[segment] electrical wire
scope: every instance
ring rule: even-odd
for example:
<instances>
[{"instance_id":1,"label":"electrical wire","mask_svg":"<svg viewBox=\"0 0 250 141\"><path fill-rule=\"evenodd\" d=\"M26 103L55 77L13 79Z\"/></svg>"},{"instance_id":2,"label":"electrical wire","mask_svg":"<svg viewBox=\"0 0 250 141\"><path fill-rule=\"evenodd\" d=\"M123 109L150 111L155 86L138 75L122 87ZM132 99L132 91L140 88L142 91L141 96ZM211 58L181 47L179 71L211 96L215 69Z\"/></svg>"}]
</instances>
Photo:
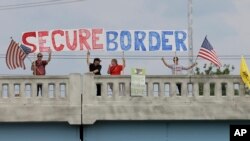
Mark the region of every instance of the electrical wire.
<instances>
[{"instance_id":1,"label":"electrical wire","mask_svg":"<svg viewBox=\"0 0 250 141\"><path fill-rule=\"evenodd\" d=\"M86 1L84 0L71 0L67 1L61 0L50 0L48 1L34 2L19 4L8 5L4 5L0 6L0 11L9 10L19 9L26 8L38 7L43 6L49 6L54 5L67 4L81 2Z\"/></svg>"},{"instance_id":2,"label":"electrical wire","mask_svg":"<svg viewBox=\"0 0 250 141\"><path fill-rule=\"evenodd\" d=\"M160 55L126 55L125 58L129 60L141 59L142 60L159 60L164 56ZM81 55L58 55L54 54L56 55L52 55L53 59L68 60L73 60L86 59L86 55L85 54ZM120 59L123 57L120 55L99 55L95 54L97 55L92 55L90 59L96 58L96 57L100 58L104 60L112 59L115 58ZM222 55L218 57L218 58L222 60L239 60L241 59L241 55ZM189 58L189 56L178 56L180 60L184 60ZM6 58L5 54L0 54L0 59L4 59ZM167 56L163 58L170 59L171 59L175 56L173 55L169 56ZM249 59L250 57L250 55L248 55L244 57L247 59ZM197 60L203 60L202 58L198 58ZM43 55L46 57L49 55ZM32 58L34 57L29 57ZM32 56L31 54L30 56ZM196 57L195 55L194 57Z\"/></svg>"},{"instance_id":3,"label":"electrical wire","mask_svg":"<svg viewBox=\"0 0 250 141\"><path fill-rule=\"evenodd\" d=\"M49 3L57 1L65 1L63 0L47 0L47 1L33 2L22 3L16 4L2 5L0 5L0 8L14 7L23 6L37 4Z\"/></svg>"},{"instance_id":4,"label":"electrical wire","mask_svg":"<svg viewBox=\"0 0 250 141\"><path fill-rule=\"evenodd\" d=\"M141 54L137 54L133 55L127 55L125 56L134 57L161 57L165 56L161 54L162 55L154 55L150 54L144 55L146 54L140 55ZM53 54L53 56L63 56L61 57L68 56L86 56L86 54ZM239 58L242 56L240 55L216 55L220 58ZM108 54L110 55L104 54L96 54L92 56L103 56L101 57L110 56L116 56L118 57L122 55L116 54ZM178 55L178 57L188 57L190 56L182 55ZM5 56L5 54L4 53L0 53L0 56ZM168 55L168 57L174 57L174 55ZM245 55L245 57L250 57L250 55ZM29 54L31 55L34 53ZM195 57L197 56L192 56Z\"/></svg>"}]
</instances>

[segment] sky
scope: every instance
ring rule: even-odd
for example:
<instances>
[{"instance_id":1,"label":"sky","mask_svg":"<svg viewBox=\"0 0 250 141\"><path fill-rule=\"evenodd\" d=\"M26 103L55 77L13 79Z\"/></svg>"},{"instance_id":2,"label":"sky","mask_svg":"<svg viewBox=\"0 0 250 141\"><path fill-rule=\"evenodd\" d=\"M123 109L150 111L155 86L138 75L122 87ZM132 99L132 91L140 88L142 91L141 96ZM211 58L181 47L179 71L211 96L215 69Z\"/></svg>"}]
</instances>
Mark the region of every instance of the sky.
<instances>
[{"instance_id":1,"label":"sky","mask_svg":"<svg viewBox=\"0 0 250 141\"><path fill-rule=\"evenodd\" d=\"M11 37L18 42L21 42L21 36L23 32L43 30L62 29L72 29L97 27L101 28L118 30L123 29L164 30L178 30L187 29L188 25L187 12L187 0L95 0L86 0L79 2L56 5L50 5L38 7L29 7L17 9L9 9L3 10L1 8L7 5L46 1L47 0L39 0L35 1L29 0L0 0L0 15L1 19L0 34L0 75L31 75L30 64L35 58L32 53L25 61L27 69L25 70L20 69L12 70L8 69L5 62L5 56ZM250 21L249 12L250 0L193 0L193 37L194 57L195 59L206 34L208 39L219 56L231 55L235 55L235 58L227 59L221 57L222 64L230 64L235 65L236 69L232 74L238 74L241 55L248 55L249 49ZM126 64L125 74L130 74L130 69L134 67L141 68L145 68L147 74L158 75L171 74L170 70L165 67L161 61L162 56L169 59L168 61L171 65L172 61L169 58L175 54L173 52L135 53L129 53L125 52ZM46 69L48 75L66 75L72 73L84 73L88 71L88 67L86 63L86 52L68 52L52 53L52 59ZM101 57L103 67L102 74L107 74L107 69L110 62L111 58L118 58L118 61L121 62L121 53L91 52L91 57ZM180 65L188 66L187 58L189 52L177 52L177 55L180 56ZM56 55L73 55L78 57L78 59L59 59ZM198 66L202 67L204 63L210 63L201 59L197 59ZM136 59L130 56L138 55L149 56L140 59Z\"/></svg>"}]
</instances>

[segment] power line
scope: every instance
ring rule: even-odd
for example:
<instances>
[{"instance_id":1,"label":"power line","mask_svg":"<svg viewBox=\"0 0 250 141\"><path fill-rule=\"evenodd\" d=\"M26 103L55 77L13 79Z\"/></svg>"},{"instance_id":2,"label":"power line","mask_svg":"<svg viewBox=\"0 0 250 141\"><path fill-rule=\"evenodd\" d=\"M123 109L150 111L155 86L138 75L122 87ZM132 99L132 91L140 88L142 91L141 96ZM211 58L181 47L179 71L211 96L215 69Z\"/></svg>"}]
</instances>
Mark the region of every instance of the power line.
<instances>
[{"instance_id":1,"label":"power line","mask_svg":"<svg viewBox=\"0 0 250 141\"><path fill-rule=\"evenodd\" d=\"M81 2L86 1L84 0L72 0L68 1L60 0L49 0L47 1L33 2L20 4L6 5L4 5L0 6L0 11L9 10L19 9L26 8L38 7L43 6L57 5L62 4L67 4Z\"/></svg>"},{"instance_id":2,"label":"power line","mask_svg":"<svg viewBox=\"0 0 250 141\"><path fill-rule=\"evenodd\" d=\"M31 5L36 4L50 3L52 2L59 1L64 1L62 0L47 0L47 1L33 2L23 3L15 4L1 5L0 4L0 8L14 7L23 6Z\"/></svg>"},{"instance_id":3,"label":"power line","mask_svg":"<svg viewBox=\"0 0 250 141\"><path fill-rule=\"evenodd\" d=\"M175 56L173 55L167 55L169 56L163 55L125 55L126 58L162 58L160 57L171 58ZM54 54L51 56L56 57L65 58L69 57L74 58L82 57L86 57L86 55L85 54L81 55L71 55L67 54L63 55ZM241 57L241 55L219 55L221 56L217 56L221 59L240 59ZM107 58L122 57L121 55L102 55L94 54L96 55L92 55L92 57L100 57ZM187 58L190 56L186 56L182 55L184 56L179 55L178 57L181 59L183 58ZM0 57L5 57L5 54L0 54ZM250 58L250 55L247 55L244 57L249 58ZM49 55L45 55L43 56L47 56ZM30 56L32 56L31 53ZM195 55L194 57L196 57Z\"/></svg>"},{"instance_id":4,"label":"power line","mask_svg":"<svg viewBox=\"0 0 250 141\"><path fill-rule=\"evenodd\" d=\"M161 57L163 56L174 57L174 55L167 55L162 54L158 55L160 54L156 55L148 54L147 55L143 54L139 55L141 54L137 54L129 55L128 54L124 56L144 57ZM241 54L239 55L216 55L220 58L228 58L226 57L232 58L236 57L237 58L241 58L242 55ZM86 54L51 54L54 56L86 56ZM103 57L108 56L123 56L120 54L107 54L109 55L105 54L96 54L92 56L105 56ZM190 56L184 55L178 55L178 57L188 57ZM4 56L7 54L3 53L0 53L0 56ZM250 57L250 55L243 55L246 57ZM33 55L33 53L32 53L28 55ZM192 56L195 57L197 56Z\"/></svg>"},{"instance_id":5,"label":"power line","mask_svg":"<svg viewBox=\"0 0 250 141\"><path fill-rule=\"evenodd\" d=\"M126 56L125 59L130 60L159 60L163 57L161 56ZM79 60L86 59L86 56L81 55L80 57L80 55L76 56L59 56L53 55L52 57L53 59L66 60ZM120 59L123 57L121 56L106 56L100 55L97 55L93 56L89 59L93 59L97 57L102 59L103 60L109 60L115 58ZM224 60L239 60L242 58L240 57L223 57L222 59L222 57L219 59ZM183 60L187 60L188 58L188 56L184 56L186 57L181 57L178 59ZM173 56L167 56L169 57L164 57L165 59L172 60ZM4 59L7 57L3 56L0 56L0 59ZM245 56L245 58L250 59L250 56ZM198 60L203 60L205 59L198 58ZM47 57L47 55L43 55L46 57ZM35 57L34 59L36 59Z\"/></svg>"}]
</instances>

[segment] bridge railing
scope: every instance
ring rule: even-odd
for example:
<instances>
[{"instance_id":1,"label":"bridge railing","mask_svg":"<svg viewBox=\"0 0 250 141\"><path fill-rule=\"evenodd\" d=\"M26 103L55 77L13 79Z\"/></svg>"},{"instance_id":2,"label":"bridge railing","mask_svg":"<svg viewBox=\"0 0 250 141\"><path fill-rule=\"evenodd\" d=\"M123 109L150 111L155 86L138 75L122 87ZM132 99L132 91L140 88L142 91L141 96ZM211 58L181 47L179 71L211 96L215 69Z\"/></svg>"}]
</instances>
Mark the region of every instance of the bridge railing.
<instances>
[{"instance_id":1,"label":"bridge railing","mask_svg":"<svg viewBox=\"0 0 250 141\"><path fill-rule=\"evenodd\" d=\"M0 122L49 122L53 121L62 122L68 122L71 124L81 124L81 111L82 75L78 74L71 74L64 76L0 76L0 111L1 115L0 118ZM40 86L43 90L41 92Z\"/></svg>"},{"instance_id":2,"label":"bridge railing","mask_svg":"<svg viewBox=\"0 0 250 141\"><path fill-rule=\"evenodd\" d=\"M162 76L158 75L152 76L154 75L147 75L146 78L146 86L144 92L143 97L155 98L170 97L213 97L234 97L245 96L248 94L248 90L246 89L239 76L224 75L222 76L178 76L166 75ZM107 98L111 99L131 97L131 76L93 76L92 80L86 80L89 82L94 82L91 87L96 91L95 83L101 85L101 96L97 97L99 99L107 99ZM176 86L179 85L180 89ZM86 74L91 75L92 74Z\"/></svg>"},{"instance_id":3,"label":"bridge railing","mask_svg":"<svg viewBox=\"0 0 250 141\"><path fill-rule=\"evenodd\" d=\"M196 120L233 119L248 120L250 116L250 98L248 90L245 87L239 76L233 76L229 75L221 76L174 76L146 75L146 86L142 96L131 96L131 77L126 75L116 76L96 76L90 73L82 75L80 74L72 74L64 76L0 76L0 122L33 122L66 121L72 124L92 124L98 120L184 120ZM101 85L101 96L97 96L97 88L96 84ZM38 85L42 87L42 92L37 93ZM177 88L177 84L181 87L181 91Z\"/></svg>"},{"instance_id":4,"label":"bridge railing","mask_svg":"<svg viewBox=\"0 0 250 141\"><path fill-rule=\"evenodd\" d=\"M1 76L0 79L0 101L3 103L8 103L15 102L15 103L27 101L31 102L46 101L50 101L54 103L56 101L66 101L68 100L69 92L69 76ZM38 87L40 85L41 89Z\"/></svg>"},{"instance_id":5,"label":"bridge railing","mask_svg":"<svg viewBox=\"0 0 250 141\"><path fill-rule=\"evenodd\" d=\"M249 93L239 76L223 75L225 76L172 76L146 75L146 87L142 96L131 96L131 76L95 76L92 74L85 74L83 81L84 90L83 103L83 122L86 124L92 124L98 120L238 120L236 119L247 120L250 116L250 98ZM101 96L97 96L97 89L96 84L101 85ZM177 88L177 84L181 86L181 91Z\"/></svg>"}]
</instances>

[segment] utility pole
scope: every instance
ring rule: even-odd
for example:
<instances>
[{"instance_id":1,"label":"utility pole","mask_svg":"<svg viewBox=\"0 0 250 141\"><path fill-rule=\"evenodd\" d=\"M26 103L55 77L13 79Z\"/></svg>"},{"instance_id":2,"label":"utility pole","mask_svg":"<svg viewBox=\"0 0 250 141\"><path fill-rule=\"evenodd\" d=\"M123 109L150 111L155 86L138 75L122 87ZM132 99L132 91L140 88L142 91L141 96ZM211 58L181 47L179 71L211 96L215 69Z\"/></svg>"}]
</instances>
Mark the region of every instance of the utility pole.
<instances>
[{"instance_id":1,"label":"utility pole","mask_svg":"<svg viewBox=\"0 0 250 141\"><path fill-rule=\"evenodd\" d=\"M188 0L188 43L189 55L188 59L189 57L189 65L192 65L193 63L193 19L192 15L193 13L193 9L192 0ZM189 74L193 73L193 68L192 68L189 73L191 73Z\"/></svg>"}]
</instances>

